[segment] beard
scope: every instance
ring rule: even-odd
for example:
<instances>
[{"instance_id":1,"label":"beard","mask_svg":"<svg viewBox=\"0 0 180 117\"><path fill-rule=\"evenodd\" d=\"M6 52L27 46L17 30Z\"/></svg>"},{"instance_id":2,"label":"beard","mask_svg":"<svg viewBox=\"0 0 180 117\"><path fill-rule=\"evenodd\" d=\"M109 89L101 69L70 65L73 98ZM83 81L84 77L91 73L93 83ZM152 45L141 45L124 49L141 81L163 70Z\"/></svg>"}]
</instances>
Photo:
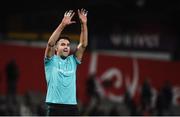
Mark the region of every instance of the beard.
<instances>
[{"instance_id":1,"label":"beard","mask_svg":"<svg viewBox=\"0 0 180 117\"><path fill-rule=\"evenodd\" d=\"M57 50L57 55L62 56L60 57L67 58L65 57L69 56L70 50L68 48L64 48L60 50Z\"/></svg>"}]
</instances>

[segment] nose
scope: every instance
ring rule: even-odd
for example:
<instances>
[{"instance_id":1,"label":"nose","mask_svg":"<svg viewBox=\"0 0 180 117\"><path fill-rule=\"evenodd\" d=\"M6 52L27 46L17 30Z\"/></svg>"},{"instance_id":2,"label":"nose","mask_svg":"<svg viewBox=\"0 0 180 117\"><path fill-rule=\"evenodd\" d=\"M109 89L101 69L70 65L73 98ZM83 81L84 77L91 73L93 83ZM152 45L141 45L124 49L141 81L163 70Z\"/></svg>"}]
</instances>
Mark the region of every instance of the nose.
<instances>
[{"instance_id":1,"label":"nose","mask_svg":"<svg viewBox=\"0 0 180 117\"><path fill-rule=\"evenodd\" d=\"M68 46L65 46L66 49L68 49Z\"/></svg>"}]
</instances>

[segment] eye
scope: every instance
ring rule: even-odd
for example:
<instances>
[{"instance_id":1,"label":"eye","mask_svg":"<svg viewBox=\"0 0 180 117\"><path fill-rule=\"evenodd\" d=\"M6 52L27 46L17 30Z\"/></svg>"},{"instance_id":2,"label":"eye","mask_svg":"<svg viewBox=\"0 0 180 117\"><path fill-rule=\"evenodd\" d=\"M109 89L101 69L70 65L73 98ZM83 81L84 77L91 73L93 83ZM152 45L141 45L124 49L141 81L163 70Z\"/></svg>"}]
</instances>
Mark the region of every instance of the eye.
<instances>
[{"instance_id":1,"label":"eye","mask_svg":"<svg viewBox=\"0 0 180 117\"><path fill-rule=\"evenodd\" d=\"M67 46L69 47L70 45L68 42Z\"/></svg>"},{"instance_id":2,"label":"eye","mask_svg":"<svg viewBox=\"0 0 180 117\"><path fill-rule=\"evenodd\" d=\"M61 43L61 46L65 46L65 43Z\"/></svg>"}]
</instances>

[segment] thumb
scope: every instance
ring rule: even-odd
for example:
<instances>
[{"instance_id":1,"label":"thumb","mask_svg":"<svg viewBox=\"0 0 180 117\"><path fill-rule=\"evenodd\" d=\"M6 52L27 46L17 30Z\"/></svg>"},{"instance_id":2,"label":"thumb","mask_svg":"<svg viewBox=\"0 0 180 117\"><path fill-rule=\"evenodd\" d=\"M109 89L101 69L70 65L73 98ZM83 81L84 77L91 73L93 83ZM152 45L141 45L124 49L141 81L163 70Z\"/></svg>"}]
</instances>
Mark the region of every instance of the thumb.
<instances>
[{"instance_id":1,"label":"thumb","mask_svg":"<svg viewBox=\"0 0 180 117\"><path fill-rule=\"evenodd\" d=\"M76 21L71 21L70 25L71 24L76 23Z\"/></svg>"}]
</instances>

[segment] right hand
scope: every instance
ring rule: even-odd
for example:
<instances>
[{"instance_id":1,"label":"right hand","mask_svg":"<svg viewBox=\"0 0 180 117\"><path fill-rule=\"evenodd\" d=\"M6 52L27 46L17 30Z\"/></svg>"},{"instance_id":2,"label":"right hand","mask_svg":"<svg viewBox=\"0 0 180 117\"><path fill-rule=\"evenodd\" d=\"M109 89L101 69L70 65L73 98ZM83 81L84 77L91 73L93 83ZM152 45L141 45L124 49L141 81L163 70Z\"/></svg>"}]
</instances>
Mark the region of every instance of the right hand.
<instances>
[{"instance_id":1,"label":"right hand","mask_svg":"<svg viewBox=\"0 0 180 117\"><path fill-rule=\"evenodd\" d=\"M71 21L71 20L75 13L74 14L73 10L68 10L70 11L66 11L64 15L64 19L63 17L61 24L62 23L63 26L65 26L69 25L73 23L77 23L75 21Z\"/></svg>"}]
</instances>

